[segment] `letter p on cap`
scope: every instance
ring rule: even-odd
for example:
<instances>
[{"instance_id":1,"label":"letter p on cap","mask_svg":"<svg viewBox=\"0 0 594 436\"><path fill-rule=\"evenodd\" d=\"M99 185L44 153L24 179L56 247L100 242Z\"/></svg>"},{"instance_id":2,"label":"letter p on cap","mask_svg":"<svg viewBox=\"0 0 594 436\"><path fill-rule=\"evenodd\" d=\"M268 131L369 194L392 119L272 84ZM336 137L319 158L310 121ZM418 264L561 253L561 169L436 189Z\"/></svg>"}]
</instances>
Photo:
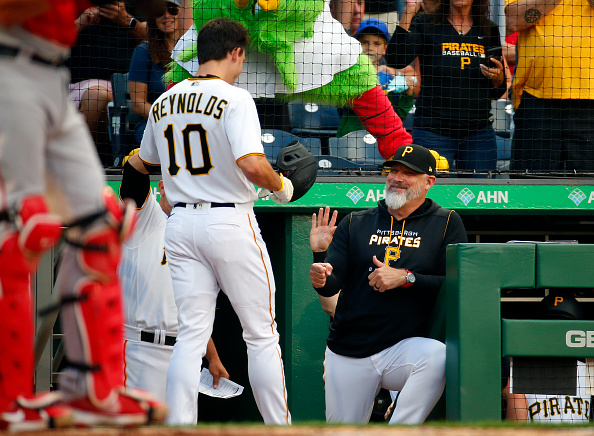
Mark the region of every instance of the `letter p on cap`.
<instances>
[{"instance_id":1,"label":"letter p on cap","mask_svg":"<svg viewBox=\"0 0 594 436\"><path fill-rule=\"evenodd\" d=\"M409 146L406 146L404 150L403 149L402 157L404 157L406 153L411 153L413 152L413 148Z\"/></svg>"},{"instance_id":2,"label":"letter p on cap","mask_svg":"<svg viewBox=\"0 0 594 436\"><path fill-rule=\"evenodd\" d=\"M556 296L554 300L554 306L557 306L558 303L562 303L564 299L560 296Z\"/></svg>"}]
</instances>

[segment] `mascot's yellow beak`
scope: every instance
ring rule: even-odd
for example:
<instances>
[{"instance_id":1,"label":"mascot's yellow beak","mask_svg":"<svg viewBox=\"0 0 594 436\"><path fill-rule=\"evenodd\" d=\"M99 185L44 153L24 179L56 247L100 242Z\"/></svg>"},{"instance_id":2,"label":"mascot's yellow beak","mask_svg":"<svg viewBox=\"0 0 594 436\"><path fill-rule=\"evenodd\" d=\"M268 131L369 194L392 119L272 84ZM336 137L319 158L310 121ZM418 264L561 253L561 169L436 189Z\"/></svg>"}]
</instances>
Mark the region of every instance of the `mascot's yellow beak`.
<instances>
[{"instance_id":1,"label":"mascot's yellow beak","mask_svg":"<svg viewBox=\"0 0 594 436\"><path fill-rule=\"evenodd\" d=\"M279 7L280 0L258 0L258 4L262 9L268 11L275 10ZM242 1L243 0L238 0L240 1Z\"/></svg>"},{"instance_id":2,"label":"mascot's yellow beak","mask_svg":"<svg viewBox=\"0 0 594 436\"><path fill-rule=\"evenodd\" d=\"M244 8L248 5L249 1L250 0L234 0L235 3L238 8L242 9Z\"/></svg>"}]
</instances>

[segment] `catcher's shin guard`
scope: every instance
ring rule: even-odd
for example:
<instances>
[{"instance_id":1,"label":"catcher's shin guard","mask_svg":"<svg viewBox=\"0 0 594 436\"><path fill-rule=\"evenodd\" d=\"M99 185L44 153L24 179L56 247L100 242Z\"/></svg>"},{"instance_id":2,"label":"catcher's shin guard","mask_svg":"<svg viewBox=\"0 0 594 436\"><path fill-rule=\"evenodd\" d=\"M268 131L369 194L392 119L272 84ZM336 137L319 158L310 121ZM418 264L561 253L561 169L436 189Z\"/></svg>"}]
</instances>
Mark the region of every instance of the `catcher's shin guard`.
<instances>
[{"instance_id":1,"label":"catcher's shin guard","mask_svg":"<svg viewBox=\"0 0 594 436\"><path fill-rule=\"evenodd\" d=\"M351 103L351 107L363 124L366 130L374 136L378 142L378 149L381 155L386 158L391 157L400 146L412 143L412 137L403 126L401 120L395 112L388 98L380 86L376 86L354 99Z\"/></svg>"},{"instance_id":2,"label":"catcher's shin guard","mask_svg":"<svg viewBox=\"0 0 594 436\"><path fill-rule=\"evenodd\" d=\"M77 228L82 230L76 241L66 232L66 240L71 245L65 248L60 270L59 287L63 303L73 303L64 305L61 318L66 336L66 351L68 360L81 378L75 383L82 383L86 394L91 402L98 408L105 408L114 403L118 395L115 389L123 384L123 334L122 330L123 316L120 285L117 274L122 242L132 230L135 217L135 205L130 203L123 210L111 191L105 198L106 212L79 221L71 226L74 232ZM81 386L71 389L70 397L74 397Z\"/></svg>"},{"instance_id":3,"label":"catcher's shin guard","mask_svg":"<svg viewBox=\"0 0 594 436\"><path fill-rule=\"evenodd\" d=\"M33 326L30 281L32 269L32 263L23 255L18 243L18 235L15 231L5 235L0 245L0 282L1 286L0 303L0 330L3 335L3 342L0 348L0 412L6 411L13 401L19 396L26 396L32 394L33 388L33 364L34 360L33 341Z\"/></svg>"},{"instance_id":4,"label":"catcher's shin guard","mask_svg":"<svg viewBox=\"0 0 594 436\"><path fill-rule=\"evenodd\" d=\"M31 299L31 274L35 269L39 256L59 239L62 231L60 218L49 213L44 197L40 195L31 195L23 198L18 207L1 214L3 221L6 221L0 241L0 330L3 334L4 340L0 352L0 411L4 411L17 396L32 394L34 362L33 341L34 332Z\"/></svg>"},{"instance_id":5,"label":"catcher's shin guard","mask_svg":"<svg viewBox=\"0 0 594 436\"><path fill-rule=\"evenodd\" d=\"M58 216L49 213L44 197L40 195L32 195L24 198L21 202L18 215L16 218L16 225L19 232L19 246L26 255L35 257L41 254L55 244L59 239L62 233L62 224L61 220Z\"/></svg>"}]
</instances>

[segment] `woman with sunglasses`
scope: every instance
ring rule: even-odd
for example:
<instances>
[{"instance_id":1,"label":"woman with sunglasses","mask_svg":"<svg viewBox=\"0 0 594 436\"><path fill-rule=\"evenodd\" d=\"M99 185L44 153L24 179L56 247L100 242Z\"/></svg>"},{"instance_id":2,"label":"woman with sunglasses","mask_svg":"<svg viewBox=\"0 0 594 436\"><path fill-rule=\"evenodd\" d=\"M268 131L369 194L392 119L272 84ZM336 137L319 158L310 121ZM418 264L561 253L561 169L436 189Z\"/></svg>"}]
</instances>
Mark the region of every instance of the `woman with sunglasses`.
<instances>
[{"instance_id":1,"label":"woman with sunglasses","mask_svg":"<svg viewBox=\"0 0 594 436\"><path fill-rule=\"evenodd\" d=\"M178 17L182 0L168 0L165 14L159 18L147 20L148 39L136 47L133 54L129 70L129 89L133 110L143 118L135 127L135 141L140 145L152 103L166 90L162 77L171 61L171 53L179 36L183 33Z\"/></svg>"}]
</instances>

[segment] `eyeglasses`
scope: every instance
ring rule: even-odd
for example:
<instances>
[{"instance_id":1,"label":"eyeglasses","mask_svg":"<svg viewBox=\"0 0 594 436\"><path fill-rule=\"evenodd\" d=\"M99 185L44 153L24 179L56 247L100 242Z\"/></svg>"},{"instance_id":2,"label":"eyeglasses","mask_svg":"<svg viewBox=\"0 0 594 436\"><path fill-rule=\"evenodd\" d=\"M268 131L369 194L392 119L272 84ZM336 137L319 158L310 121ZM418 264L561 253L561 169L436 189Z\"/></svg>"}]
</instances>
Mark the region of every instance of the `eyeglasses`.
<instances>
[{"instance_id":1,"label":"eyeglasses","mask_svg":"<svg viewBox=\"0 0 594 436\"><path fill-rule=\"evenodd\" d=\"M167 6L167 11L170 15L174 16L178 15L179 11L179 6L175 4L171 3L168 3Z\"/></svg>"}]
</instances>

